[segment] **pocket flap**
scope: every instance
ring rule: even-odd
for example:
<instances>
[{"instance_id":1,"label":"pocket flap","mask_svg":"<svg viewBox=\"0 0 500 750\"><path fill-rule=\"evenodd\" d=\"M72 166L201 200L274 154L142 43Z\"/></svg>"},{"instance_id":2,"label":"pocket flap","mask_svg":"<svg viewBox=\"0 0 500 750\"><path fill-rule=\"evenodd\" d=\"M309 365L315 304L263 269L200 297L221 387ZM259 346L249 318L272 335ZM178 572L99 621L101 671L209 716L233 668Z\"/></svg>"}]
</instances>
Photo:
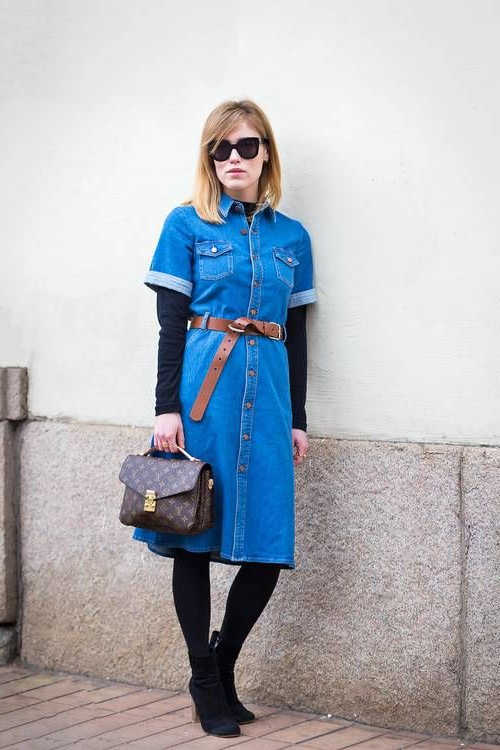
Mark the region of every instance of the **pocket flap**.
<instances>
[{"instance_id":1,"label":"pocket flap","mask_svg":"<svg viewBox=\"0 0 500 750\"><path fill-rule=\"evenodd\" d=\"M230 242L222 241L205 241L201 242L197 242L196 247L199 254L204 256L217 257L231 250L232 246Z\"/></svg>"},{"instance_id":2,"label":"pocket flap","mask_svg":"<svg viewBox=\"0 0 500 750\"><path fill-rule=\"evenodd\" d=\"M192 461L188 459L166 459L152 456L128 455L122 465L119 476L119 480L136 492L144 496L148 490L155 490L157 498L164 497L193 489L203 468L210 465L202 461Z\"/></svg>"},{"instance_id":3,"label":"pocket flap","mask_svg":"<svg viewBox=\"0 0 500 750\"><path fill-rule=\"evenodd\" d=\"M282 248L274 247L273 249L274 255L289 266L292 267L300 264L299 260L290 252Z\"/></svg>"}]
</instances>

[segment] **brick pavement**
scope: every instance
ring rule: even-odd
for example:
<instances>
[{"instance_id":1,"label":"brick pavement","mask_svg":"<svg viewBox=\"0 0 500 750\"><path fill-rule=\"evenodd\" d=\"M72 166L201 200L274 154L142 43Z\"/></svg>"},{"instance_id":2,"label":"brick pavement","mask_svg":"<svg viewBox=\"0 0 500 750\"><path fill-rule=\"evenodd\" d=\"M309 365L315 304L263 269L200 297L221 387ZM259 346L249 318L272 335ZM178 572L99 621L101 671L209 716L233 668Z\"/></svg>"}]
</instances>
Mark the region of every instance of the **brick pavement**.
<instances>
[{"instance_id":1,"label":"brick pavement","mask_svg":"<svg viewBox=\"0 0 500 750\"><path fill-rule=\"evenodd\" d=\"M142 686L28 667L17 661L0 668L0 750L52 750L68 748L72 750L107 750L120 748L130 750L157 750L180 747L184 750L210 750L242 744L249 750L279 750L295 746L308 750L340 750L349 746L353 750L393 750L418 746L419 750L447 750L471 748L475 750L500 750L500 746L466 742L459 739L391 730L305 712L286 710L260 704L244 702L257 716L255 722L241 726L242 736L225 739L206 734L199 724L191 721L190 697L188 692L146 688Z\"/></svg>"}]
</instances>

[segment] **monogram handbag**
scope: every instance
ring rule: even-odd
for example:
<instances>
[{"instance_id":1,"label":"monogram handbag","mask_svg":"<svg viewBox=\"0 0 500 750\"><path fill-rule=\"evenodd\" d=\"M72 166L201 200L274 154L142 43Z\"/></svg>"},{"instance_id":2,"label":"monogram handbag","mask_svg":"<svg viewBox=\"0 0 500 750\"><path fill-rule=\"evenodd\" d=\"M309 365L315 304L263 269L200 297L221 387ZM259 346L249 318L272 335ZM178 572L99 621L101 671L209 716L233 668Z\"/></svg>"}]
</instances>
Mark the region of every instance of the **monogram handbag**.
<instances>
[{"instance_id":1,"label":"monogram handbag","mask_svg":"<svg viewBox=\"0 0 500 750\"><path fill-rule=\"evenodd\" d=\"M189 460L178 458L164 458L148 455L157 449L152 447L143 453L128 455L121 466L119 479L125 486L123 499L119 517L121 524L165 532L193 535L215 526L214 481L211 464L198 458L193 457L178 445L177 447Z\"/></svg>"}]
</instances>

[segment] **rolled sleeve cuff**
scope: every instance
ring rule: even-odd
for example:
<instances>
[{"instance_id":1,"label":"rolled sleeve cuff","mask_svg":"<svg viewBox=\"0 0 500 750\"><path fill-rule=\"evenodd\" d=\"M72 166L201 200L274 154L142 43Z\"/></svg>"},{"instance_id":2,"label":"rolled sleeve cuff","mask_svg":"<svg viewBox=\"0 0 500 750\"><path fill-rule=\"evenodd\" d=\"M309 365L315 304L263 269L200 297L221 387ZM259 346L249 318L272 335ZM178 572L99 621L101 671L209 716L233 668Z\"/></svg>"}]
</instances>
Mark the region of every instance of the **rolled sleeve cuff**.
<instances>
[{"instance_id":1,"label":"rolled sleeve cuff","mask_svg":"<svg viewBox=\"0 0 500 750\"><path fill-rule=\"evenodd\" d=\"M310 303L317 301L317 295L315 287L307 290L301 291L291 294L288 304L289 308Z\"/></svg>"},{"instance_id":2,"label":"rolled sleeve cuff","mask_svg":"<svg viewBox=\"0 0 500 750\"><path fill-rule=\"evenodd\" d=\"M176 290L190 297L192 293L193 283L180 277L162 272L149 270L143 282L145 285L154 290L154 286L161 286Z\"/></svg>"}]
</instances>

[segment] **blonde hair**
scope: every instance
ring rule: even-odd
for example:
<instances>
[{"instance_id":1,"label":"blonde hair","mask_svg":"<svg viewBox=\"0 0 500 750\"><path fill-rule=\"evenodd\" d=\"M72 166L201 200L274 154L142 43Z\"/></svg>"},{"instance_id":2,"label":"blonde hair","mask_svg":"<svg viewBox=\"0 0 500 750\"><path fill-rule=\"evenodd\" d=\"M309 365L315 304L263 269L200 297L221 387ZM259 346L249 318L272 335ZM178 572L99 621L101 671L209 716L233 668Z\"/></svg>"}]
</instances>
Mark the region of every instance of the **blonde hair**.
<instances>
[{"instance_id":1,"label":"blonde hair","mask_svg":"<svg viewBox=\"0 0 500 750\"><path fill-rule=\"evenodd\" d=\"M199 155L196 170L192 198L182 202L181 205L193 205L200 218L213 223L226 223L217 210L222 192L222 185L216 174L213 161L209 154L209 145L213 151L224 137L240 122L246 121L253 125L262 137L268 139L268 161L264 161L258 185L257 203L268 201L272 208L276 208L281 198L281 168L275 139L269 120L261 108L253 101L247 99L239 101L229 100L223 102L210 112L206 120L201 134Z\"/></svg>"}]
</instances>

